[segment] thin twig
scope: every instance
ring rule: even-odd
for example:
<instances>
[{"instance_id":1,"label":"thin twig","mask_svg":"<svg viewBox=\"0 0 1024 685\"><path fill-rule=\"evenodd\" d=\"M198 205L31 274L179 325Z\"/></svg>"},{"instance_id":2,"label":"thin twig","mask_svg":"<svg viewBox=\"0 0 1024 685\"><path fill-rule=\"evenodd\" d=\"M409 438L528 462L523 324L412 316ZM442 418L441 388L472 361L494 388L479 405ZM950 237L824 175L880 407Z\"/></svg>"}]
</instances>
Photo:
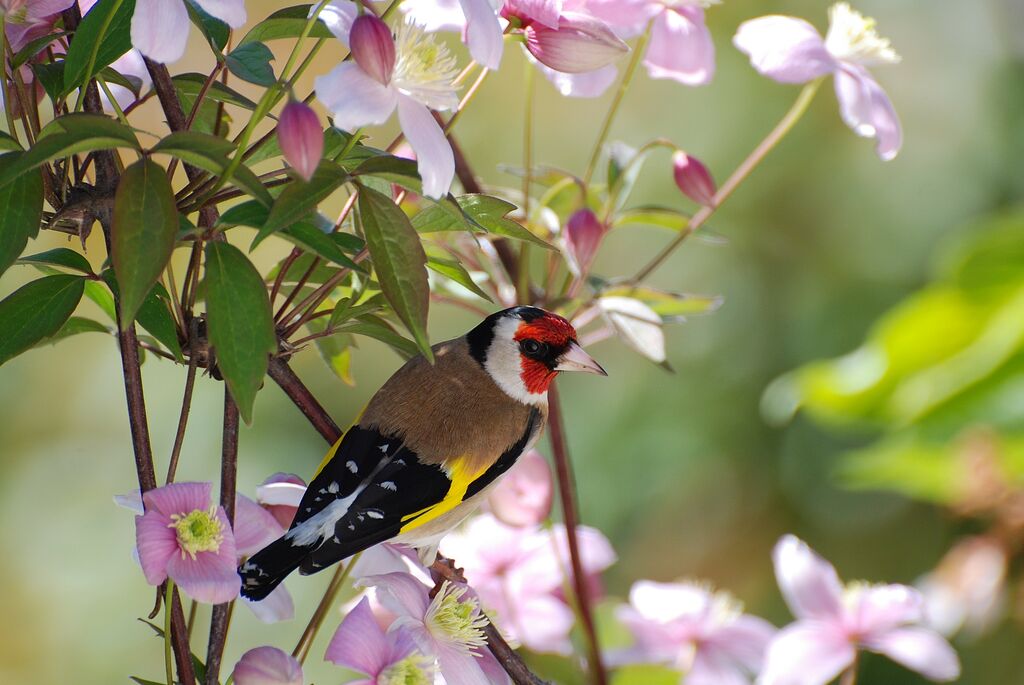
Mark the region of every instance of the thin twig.
<instances>
[{"instance_id":1,"label":"thin twig","mask_svg":"<svg viewBox=\"0 0 1024 685\"><path fill-rule=\"evenodd\" d=\"M306 626L292 654L301 663L305 662L316 636L347 577L359 556L357 554L346 562L339 564L321 600Z\"/></svg>"},{"instance_id":2,"label":"thin twig","mask_svg":"<svg viewBox=\"0 0 1024 685\"><path fill-rule=\"evenodd\" d=\"M174 479L182 447L191 405L198 362L198 319L192 318L190 322L188 339L189 345L189 359L181 407L177 429L168 467L166 483L171 483Z\"/></svg>"},{"instance_id":3,"label":"thin twig","mask_svg":"<svg viewBox=\"0 0 1024 685\"><path fill-rule=\"evenodd\" d=\"M577 534L578 516L574 494L574 484L568 450L563 428L558 391L554 383L548 390L549 413L548 418L549 436L555 463L564 523L566 530L572 573L572 582L581 621L586 638L590 657L590 671L596 685L606 685L607 677L597 636L590 599L583 571Z\"/></svg>"}]
</instances>

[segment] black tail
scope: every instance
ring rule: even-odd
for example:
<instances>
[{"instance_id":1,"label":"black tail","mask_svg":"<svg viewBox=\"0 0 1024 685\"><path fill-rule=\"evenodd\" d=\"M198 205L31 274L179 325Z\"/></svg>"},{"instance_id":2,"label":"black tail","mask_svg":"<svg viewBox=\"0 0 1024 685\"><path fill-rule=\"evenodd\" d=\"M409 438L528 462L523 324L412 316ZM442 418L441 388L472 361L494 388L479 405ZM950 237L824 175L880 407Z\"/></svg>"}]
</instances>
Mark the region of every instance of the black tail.
<instances>
[{"instance_id":1,"label":"black tail","mask_svg":"<svg viewBox=\"0 0 1024 685\"><path fill-rule=\"evenodd\" d=\"M240 565L238 572L242 579L241 595L253 601L262 600L274 590L291 572L295 570L316 547L316 542L306 546L293 544L292 540L282 537L264 548Z\"/></svg>"}]
</instances>

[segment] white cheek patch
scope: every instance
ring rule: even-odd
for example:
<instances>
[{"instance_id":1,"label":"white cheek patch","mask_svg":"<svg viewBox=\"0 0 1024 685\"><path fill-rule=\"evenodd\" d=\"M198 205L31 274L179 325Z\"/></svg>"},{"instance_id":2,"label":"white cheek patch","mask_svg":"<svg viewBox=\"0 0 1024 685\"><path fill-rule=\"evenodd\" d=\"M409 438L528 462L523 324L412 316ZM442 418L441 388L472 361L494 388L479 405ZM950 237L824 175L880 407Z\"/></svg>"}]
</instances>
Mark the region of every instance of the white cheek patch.
<instances>
[{"instance_id":1,"label":"white cheek patch","mask_svg":"<svg viewBox=\"0 0 1024 685\"><path fill-rule=\"evenodd\" d=\"M547 393L529 393L522 379L522 359L518 345L514 339L515 334L521 322L515 318L507 318L499 321L494 328L494 335L486 356L485 369L500 388L514 399L525 404L547 404Z\"/></svg>"}]
</instances>

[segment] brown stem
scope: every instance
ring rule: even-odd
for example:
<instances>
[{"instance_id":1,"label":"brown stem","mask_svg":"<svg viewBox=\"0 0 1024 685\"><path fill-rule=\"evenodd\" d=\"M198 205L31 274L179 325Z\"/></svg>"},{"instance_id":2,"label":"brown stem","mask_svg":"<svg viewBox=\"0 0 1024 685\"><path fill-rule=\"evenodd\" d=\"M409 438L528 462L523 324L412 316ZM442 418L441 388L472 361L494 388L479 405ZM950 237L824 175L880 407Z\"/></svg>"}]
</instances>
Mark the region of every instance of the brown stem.
<instances>
[{"instance_id":1,"label":"brown stem","mask_svg":"<svg viewBox=\"0 0 1024 685\"><path fill-rule=\"evenodd\" d=\"M192 318L189 325L190 330L188 335L189 347L189 360L177 430L168 467L166 483L173 482L184 438L191 405L198 362L198 319Z\"/></svg>"},{"instance_id":2,"label":"brown stem","mask_svg":"<svg viewBox=\"0 0 1024 685\"><path fill-rule=\"evenodd\" d=\"M342 436L343 432L309 390L294 373L286 361L274 357L269 364L268 373L306 417L317 431L332 445Z\"/></svg>"},{"instance_id":3,"label":"brown stem","mask_svg":"<svg viewBox=\"0 0 1024 685\"><path fill-rule=\"evenodd\" d=\"M311 648L316 635L323 623L355 560L350 560L339 564L325 592L302 634L292 654L300 663L304 662Z\"/></svg>"},{"instance_id":4,"label":"brown stem","mask_svg":"<svg viewBox=\"0 0 1024 685\"><path fill-rule=\"evenodd\" d=\"M578 516L574 494L574 485L567 445L563 428L559 397L556 385L552 384L548 390L549 413L548 420L549 436L555 463L564 523L568 542L574 592L590 655L590 670L595 684L605 685L607 679L596 631L590 599L582 566L577 534Z\"/></svg>"}]
</instances>

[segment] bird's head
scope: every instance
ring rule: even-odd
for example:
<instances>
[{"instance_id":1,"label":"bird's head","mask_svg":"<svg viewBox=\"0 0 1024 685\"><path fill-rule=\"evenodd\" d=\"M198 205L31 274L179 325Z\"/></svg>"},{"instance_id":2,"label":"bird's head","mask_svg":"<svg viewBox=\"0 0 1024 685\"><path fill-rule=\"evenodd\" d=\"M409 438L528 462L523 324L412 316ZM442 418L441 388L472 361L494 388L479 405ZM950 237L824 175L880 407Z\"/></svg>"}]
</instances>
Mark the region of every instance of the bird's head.
<instances>
[{"instance_id":1,"label":"bird's head","mask_svg":"<svg viewBox=\"0 0 1024 685\"><path fill-rule=\"evenodd\" d=\"M490 375L497 385L514 399L531 404L544 402L549 384L560 371L580 371L602 375L607 375L603 368L585 352L578 342L575 329L565 318L537 307L519 306L493 313L467 335L470 353Z\"/></svg>"}]
</instances>

